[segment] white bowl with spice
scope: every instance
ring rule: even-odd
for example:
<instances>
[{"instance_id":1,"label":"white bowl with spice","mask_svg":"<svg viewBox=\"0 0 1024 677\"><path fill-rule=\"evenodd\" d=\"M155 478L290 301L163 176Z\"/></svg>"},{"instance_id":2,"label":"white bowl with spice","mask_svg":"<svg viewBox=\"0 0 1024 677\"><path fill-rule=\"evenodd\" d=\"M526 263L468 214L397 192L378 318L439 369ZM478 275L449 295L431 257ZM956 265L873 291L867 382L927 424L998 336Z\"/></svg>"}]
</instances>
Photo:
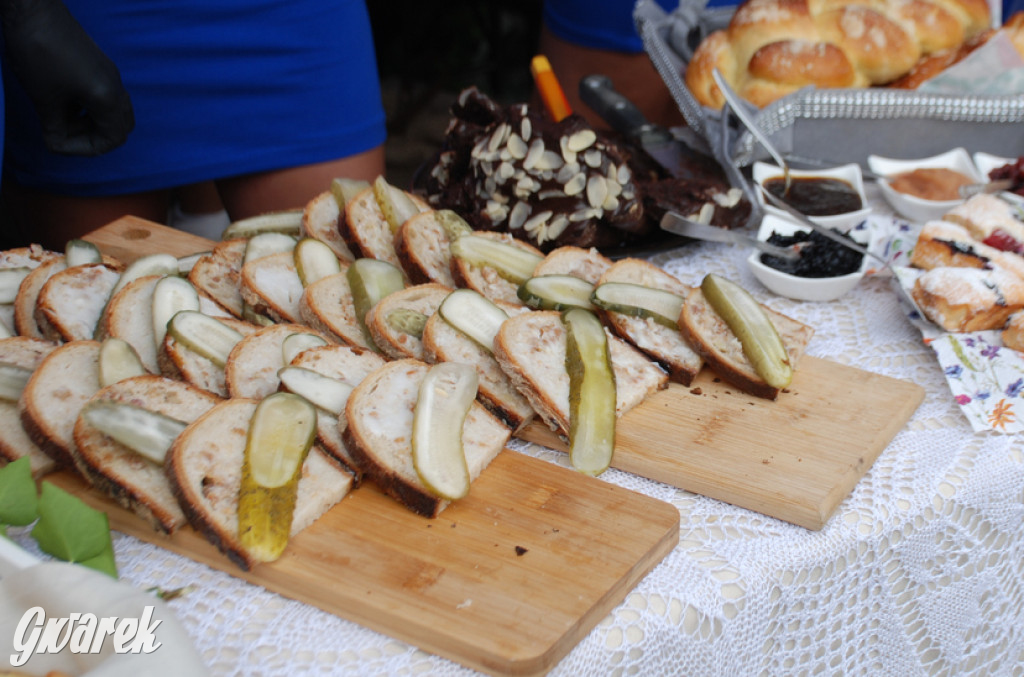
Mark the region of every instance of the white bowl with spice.
<instances>
[{"instance_id":1,"label":"white bowl with spice","mask_svg":"<svg viewBox=\"0 0 1024 677\"><path fill-rule=\"evenodd\" d=\"M960 147L934 156L917 159L898 159L872 155L867 158L869 169L883 178L878 181L879 188L886 200L898 214L911 221L918 223L939 219L964 200L958 193L960 185L986 182L987 178L979 171L966 149Z\"/></svg>"},{"instance_id":2,"label":"white bowl with spice","mask_svg":"<svg viewBox=\"0 0 1024 677\"><path fill-rule=\"evenodd\" d=\"M802 247L799 262L787 263L766 255L755 249L747 259L748 266L757 280L769 290L779 295L798 300L815 301L830 301L840 298L854 288L865 275L869 264L868 257L827 239L803 225L786 218L769 215L764 216L756 238L763 241L772 241L773 234L778 236L773 243L788 246L790 240L812 243ZM866 246L869 235L865 230L856 230L849 237ZM836 274L830 274L829 266L838 266Z\"/></svg>"},{"instance_id":3,"label":"white bowl with spice","mask_svg":"<svg viewBox=\"0 0 1024 677\"><path fill-rule=\"evenodd\" d=\"M790 186L785 200L820 225L846 232L863 221L872 211L865 192L861 167L855 163L820 169L790 169ZM754 162L751 176L760 189L756 196L767 214L788 218L785 212L768 203L760 191L771 191L780 198L785 190L785 173L778 165L762 162Z\"/></svg>"}]
</instances>

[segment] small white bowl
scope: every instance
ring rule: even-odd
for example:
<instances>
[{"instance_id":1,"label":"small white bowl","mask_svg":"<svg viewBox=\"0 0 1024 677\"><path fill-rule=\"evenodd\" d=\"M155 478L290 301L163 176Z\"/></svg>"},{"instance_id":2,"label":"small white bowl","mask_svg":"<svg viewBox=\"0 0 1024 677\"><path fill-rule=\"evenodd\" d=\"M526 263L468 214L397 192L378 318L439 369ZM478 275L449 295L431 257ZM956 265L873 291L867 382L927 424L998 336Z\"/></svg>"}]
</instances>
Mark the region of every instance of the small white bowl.
<instances>
[{"instance_id":1,"label":"small white bowl","mask_svg":"<svg viewBox=\"0 0 1024 677\"><path fill-rule=\"evenodd\" d=\"M941 154L926 158L909 160L886 158L870 154L867 160L870 170L874 173L884 177L889 177L905 172L927 168L943 168L959 172L980 183L988 180L978 170L965 148L956 148ZM901 216L917 223L923 223L941 218L952 209L963 202L963 199L947 200L930 200L895 191L888 180L878 180L879 188L887 201Z\"/></svg>"},{"instance_id":2,"label":"small white bowl","mask_svg":"<svg viewBox=\"0 0 1024 677\"><path fill-rule=\"evenodd\" d=\"M747 261L751 271L757 280L771 291L779 295L798 300L815 301L830 301L841 297L854 288L865 275L869 265L868 257L864 256L860 267L855 272L840 276L824 278L811 278L792 275L768 266L761 262L761 251L753 250ZM767 241L773 233L789 235L799 231L806 231L810 229L789 219L766 215L763 219L757 235L759 240ZM859 238L853 238L864 245Z\"/></svg>"},{"instance_id":3,"label":"small white bowl","mask_svg":"<svg viewBox=\"0 0 1024 677\"><path fill-rule=\"evenodd\" d=\"M862 209L835 215L809 217L815 222L824 226L846 232L863 221L872 212L865 192L861 167L854 163L829 168L805 170L791 169L790 176L794 178L821 177L844 180L855 189L863 205ZM784 172L778 165L762 162L755 162L752 171L753 180L761 190L757 191L757 198L767 213L784 218L789 218L787 213L766 202L762 193L764 183L770 179L782 177Z\"/></svg>"},{"instance_id":4,"label":"small white bowl","mask_svg":"<svg viewBox=\"0 0 1024 677\"><path fill-rule=\"evenodd\" d=\"M1016 162L1016 158L1011 158L998 156L983 152L978 152L972 155L975 165L985 181L988 181L989 173L993 170Z\"/></svg>"}]
</instances>

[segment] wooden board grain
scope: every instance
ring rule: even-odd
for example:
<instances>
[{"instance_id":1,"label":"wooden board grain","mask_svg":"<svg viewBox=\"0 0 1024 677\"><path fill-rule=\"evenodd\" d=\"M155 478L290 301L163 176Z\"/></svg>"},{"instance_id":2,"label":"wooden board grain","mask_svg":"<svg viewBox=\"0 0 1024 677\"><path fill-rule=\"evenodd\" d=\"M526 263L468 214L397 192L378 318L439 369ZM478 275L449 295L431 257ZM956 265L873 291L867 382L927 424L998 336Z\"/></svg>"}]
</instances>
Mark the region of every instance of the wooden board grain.
<instances>
[{"instance_id":1,"label":"wooden board grain","mask_svg":"<svg viewBox=\"0 0 1024 677\"><path fill-rule=\"evenodd\" d=\"M901 430L924 398L924 390L919 385L813 357L803 357L790 387L775 402L751 397L719 380L705 368L690 387L673 384L624 415L617 424L614 467L813 529L820 529L896 434ZM541 424L533 423L521 436L525 439L563 451L566 445Z\"/></svg>"},{"instance_id":2,"label":"wooden board grain","mask_svg":"<svg viewBox=\"0 0 1024 677\"><path fill-rule=\"evenodd\" d=\"M126 216L90 233L83 238L97 245L104 253L114 257L125 263L129 263L142 256L157 253L168 253L178 257L209 250L214 244L209 240L184 231L177 230L133 216Z\"/></svg>"},{"instance_id":3,"label":"wooden board grain","mask_svg":"<svg viewBox=\"0 0 1024 677\"><path fill-rule=\"evenodd\" d=\"M112 529L133 535L293 599L299 600L478 670L495 675L531 675L547 673L679 542L679 513L673 506L541 460L505 449L475 482L468 497L450 505L436 520L417 516L365 483L292 540L281 559L244 573L188 526L169 538L156 533L142 520L89 489L67 471L46 478L108 513Z\"/></svg>"}]
</instances>

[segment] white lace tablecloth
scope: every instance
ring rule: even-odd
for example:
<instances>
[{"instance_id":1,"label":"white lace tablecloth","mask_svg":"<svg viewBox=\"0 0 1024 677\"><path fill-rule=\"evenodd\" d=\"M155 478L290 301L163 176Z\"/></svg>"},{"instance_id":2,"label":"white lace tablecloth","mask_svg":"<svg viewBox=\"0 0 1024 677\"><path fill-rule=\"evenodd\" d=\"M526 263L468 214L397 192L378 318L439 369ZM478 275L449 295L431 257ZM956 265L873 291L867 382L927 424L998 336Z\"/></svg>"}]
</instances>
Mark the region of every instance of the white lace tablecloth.
<instances>
[{"instance_id":1,"label":"white lace tablecloth","mask_svg":"<svg viewBox=\"0 0 1024 677\"><path fill-rule=\"evenodd\" d=\"M809 354L920 384L928 391L925 400L822 530L816 532L613 469L601 479L672 503L681 516L679 545L551 671L553 675L852 675L1024 675L1024 444L1018 436L974 432L952 398L936 358L903 314L887 279L865 279L850 296L830 303L793 302L767 293L744 268L747 250L709 243L654 255L653 260L684 281L696 285L707 271L731 276L776 309L815 326ZM126 535L113 535L122 579L142 588L192 586L187 594L170 603L214 675L471 675L470 670L304 604L292 601ZM566 456L521 442L519 451L567 466Z\"/></svg>"}]
</instances>

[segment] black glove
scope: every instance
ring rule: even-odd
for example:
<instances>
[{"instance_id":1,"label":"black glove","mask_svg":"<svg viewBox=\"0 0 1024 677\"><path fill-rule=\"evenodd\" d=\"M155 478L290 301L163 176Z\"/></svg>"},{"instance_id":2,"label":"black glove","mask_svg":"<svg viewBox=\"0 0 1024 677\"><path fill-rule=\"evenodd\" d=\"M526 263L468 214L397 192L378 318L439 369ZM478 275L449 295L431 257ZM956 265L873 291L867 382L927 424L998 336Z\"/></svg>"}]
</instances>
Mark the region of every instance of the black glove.
<instances>
[{"instance_id":1,"label":"black glove","mask_svg":"<svg viewBox=\"0 0 1024 677\"><path fill-rule=\"evenodd\" d=\"M9 65L30 98L40 118L45 145L53 152L70 155L90 156L105 153L123 144L135 123L131 100L123 85L117 67L101 50L70 13L60 0L0 0L5 44Z\"/></svg>"}]
</instances>

